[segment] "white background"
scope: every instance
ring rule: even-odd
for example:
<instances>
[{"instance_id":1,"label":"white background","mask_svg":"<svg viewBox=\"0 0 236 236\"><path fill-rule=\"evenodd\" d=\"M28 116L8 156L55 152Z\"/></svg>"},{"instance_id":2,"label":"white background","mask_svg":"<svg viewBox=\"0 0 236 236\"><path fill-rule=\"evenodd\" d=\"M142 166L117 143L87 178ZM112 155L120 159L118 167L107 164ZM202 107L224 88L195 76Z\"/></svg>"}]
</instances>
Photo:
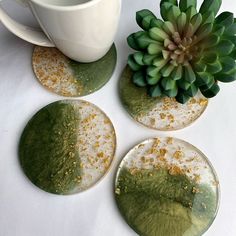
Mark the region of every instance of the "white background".
<instances>
[{"instance_id":1,"label":"white background","mask_svg":"<svg viewBox=\"0 0 236 236\"><path fill-rule=\"evenodd\" d=\"M103 181L93 188L83 193L71 196L59 196L47 193L32 185L24 175L18 163L17 148L20 135L26 123L37 110L49 103L63 98L47 91L36 81L31 68L31 58L33 46L21 40L10 33L0 24L0 236L127 236L136 235L126 224L121 217L116 207L112 193L115 173L119 162L128 150L141 141L147 138L157 136L172 136L181 138L195 145L207 155L218 173L221 186L221 202L218 215L212 226L205 235L210 236L236 236L236 230L236 100L236 83L226 84L221 85L221 91L217 97L211 100L209 107L202 117L190 127L177 132L159 132L148 129L134 122L122 107L118 97L117 88L118 79L126 63L126 59L130 51L126 43L126 37L132 32L138 30L135 21L135 11L145 8L149 8L159 15L159 0L124 0L123 4L119 30L115 41L118 49L118 63L114 75L107 85L97 92L83 98L94 103L106 112L113 122L117 133L118 146L113 167ZM23 23L30 25L37 25L28 9L21 7L14 2L5 0L2 4L13 17ZM236 12L236 2L232 0L224 0L221 10L227 10Z\"/></svg>"}]
</instances>

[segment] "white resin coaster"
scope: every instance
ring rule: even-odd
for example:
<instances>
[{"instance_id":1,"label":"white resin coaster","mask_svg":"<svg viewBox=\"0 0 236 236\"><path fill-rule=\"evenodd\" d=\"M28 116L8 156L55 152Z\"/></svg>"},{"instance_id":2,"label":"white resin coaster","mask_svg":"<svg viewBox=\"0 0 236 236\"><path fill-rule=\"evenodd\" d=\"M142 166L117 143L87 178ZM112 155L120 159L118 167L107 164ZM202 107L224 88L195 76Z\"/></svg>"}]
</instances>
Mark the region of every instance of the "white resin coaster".
<instances>
[{"instance_id":1,"label":"white resin coaster","mask_svg":"<svg viewBox=\"0 0 236 236\"><path fill-rule=\"evenodd\" d=\"M195 97L190 99L186 104L181 104L177 102L174 98L164 97L153 98L147 95L146 88L142 88L135 86L131 80L133 71L127 66L121 75L119 88L120 96L123 105L129 114L138 122L150 128L162 131L169 131L183 129L191 124L200 117L205 110L208 104L208 100L199 92Z\"/></svg>"},{"instance_id":2,"label":"white resin coaster","mask_svg":"<svg viewBox=\"0 0 236 236\"><path fill-rule=\"evenodd\" d=\"M123 217L129 226L140 235L157 236L201 236L210 226L214 220L218 211L219 199L219 186L216 174L212 166L204 154L195 147L184 141L173 138L151 138L139 144L129 151L120 164L117 172L115 184L115 197L117 205Z\"/></svg>"},{"instance_id":3,"label":"white resin coaster","mask_svg":"<svg viewBox=\"0 0 236 236\"><path fill-rule=\"evenodd\" d=\"M113 126L109 118L96 106L88 102L80 100L65 100L55 102L46 106L36 113L28 123L22 134L19 147L20 162L24 172L29 179L37 186L46 191L57 194L71 194L81 192L95 185L107 172L112 162L115 153L116 143L116 138Z\"/></svg>"},{"instance_id":4,"label":"white resin coaster","mask_svg":"<svg viewBox=\"0 0 236 236\"><path fill-rule=\"evenodd\" d=\"M61 53L58 49L54 48L49 48L36 46L34 50L32 60L33 70L39 82L47 89L54 93L67 97L78 97L87 95L92 93L98 90L104 86L111 78L116 65L117 57L116 48L114 44L109 51L104 57L99 60L95 62L89 63L80 63L72 60L67 57Z\"/></svg>"}]
</instances>

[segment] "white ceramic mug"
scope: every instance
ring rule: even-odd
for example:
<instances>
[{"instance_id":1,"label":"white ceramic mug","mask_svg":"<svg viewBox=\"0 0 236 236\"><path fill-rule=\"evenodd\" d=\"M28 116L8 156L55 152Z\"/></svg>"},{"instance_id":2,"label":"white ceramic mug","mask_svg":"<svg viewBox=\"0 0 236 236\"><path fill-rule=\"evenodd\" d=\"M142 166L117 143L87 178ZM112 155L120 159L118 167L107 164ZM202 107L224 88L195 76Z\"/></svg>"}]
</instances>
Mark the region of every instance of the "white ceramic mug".
<instances>
[{"instance_id":1,"label":"white ceramic mug","mask_svg":"<svg viewBox=\"0 0 236 236\"><path fill-rule=\"evenodd\" d=\"M103 57L108 51L113 43L119 20L121 5L121 0L28 0L27 3L42 29L42 31L38 31L29 27L22 25L10 18L0 6L0 19L5 26L13 33L19 37L31 43L42 46L51 47L56 47L71 59L82 62L90 62L95 61Z\"/></svg>"}]
</instances>

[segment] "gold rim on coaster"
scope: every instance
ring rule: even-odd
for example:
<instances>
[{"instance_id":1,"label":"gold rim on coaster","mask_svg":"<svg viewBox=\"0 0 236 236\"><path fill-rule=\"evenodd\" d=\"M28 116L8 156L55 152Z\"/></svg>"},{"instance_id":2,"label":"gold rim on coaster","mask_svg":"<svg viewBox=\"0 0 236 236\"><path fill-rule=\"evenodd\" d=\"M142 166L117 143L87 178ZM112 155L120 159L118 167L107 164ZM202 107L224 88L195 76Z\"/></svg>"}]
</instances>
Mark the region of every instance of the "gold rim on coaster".
<instances>
[{"instance_id":1,"label":"gold rim on coaster","mask_svg":"<svg viewBox=\"0 0 236 236\"><path fill-rule=\"evenodd\" d=\"M27 124L20 139L19 152L20 163L25 174L36 186L50 193L66 195L82 192L92 187L102 179L109 170L115 155L116 145L116 134L112 123L105 113L96 106L91 103L81 100L62 100L50 104L39 110Z\"/></svg>"},{"instance_id":2,"label":"gold rim on coaster","mask_svg":"<svg viewBox=\"0 0 236 236\"><path fill-rule=\"evenodd\" d=\"M115 197L118 208L128 225L136 232L140 235L147 235L151 236L160 235L171 236L175 235L194 236L199 236L206 232L212 224L218 212L220 194L218 177L212 165L204 154L194 146L182 140L170 137L149 138L137 145L128 152L122 160L118 168L115 181Z\"/></svg>"},{"instance_id":3,"label":"gold rim on coaster","mask_svg":"<svg viewBox=\"0 0 236 236\"><path fill-rule=\"evenodd\" d=\"M181 104L177 102L174 98L165 97L157 98L153 98L147 95L146 88L137 87L132 81L132 75L133 73L127 65L121 76L119 83L119 91L121 100L123 105L127 111L136 121L149 128L150 128L162 131L172 131L182 129L190 125L195 121L203 114L207 107L208 103L208 99L203 96L200 92L193 98L192 98L185 104Z\"/></svg>"},{"instance_id":4,"label":"gold rim on coaster","mask_svg":"<svg viewBox=\"0 0 236 236\"><path fill-rule=\"evenodd\" d=\"M113 45L106 55L98 61L90 63L80 63L72 60L67 57L61 53L58 49L45 47L36 46L33 51L32 62L33 70L39 82L48 90L59 95L67 97L78 97L87 95L92 93L98 90L104 86L110 79L114 71L116 65L117 57L116 48L114 44Z\"/></svg>"}]
</instances>

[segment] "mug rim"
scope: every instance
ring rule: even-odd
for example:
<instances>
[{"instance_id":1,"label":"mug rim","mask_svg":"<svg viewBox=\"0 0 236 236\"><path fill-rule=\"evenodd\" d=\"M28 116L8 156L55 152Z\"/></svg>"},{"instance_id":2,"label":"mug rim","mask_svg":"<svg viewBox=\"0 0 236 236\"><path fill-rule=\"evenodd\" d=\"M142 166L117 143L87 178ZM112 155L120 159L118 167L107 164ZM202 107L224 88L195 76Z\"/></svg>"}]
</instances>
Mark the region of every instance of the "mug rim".
<instances>
[{"instance_id":1,"label":"mug rim","mask_svg":"<svg viewBox=\"0 0 236 236\"><path fill-rule=\"evenodd\" d=\"M91 0L87 2L79 4L65 6L55 5L43 2L39 0L31 0L28 2L32 2L36 4L49 9L60 10L62 11L67 10L77 10L87 8L92 6L101 1L103 0Z\"/></svg>"}]
</instances>

